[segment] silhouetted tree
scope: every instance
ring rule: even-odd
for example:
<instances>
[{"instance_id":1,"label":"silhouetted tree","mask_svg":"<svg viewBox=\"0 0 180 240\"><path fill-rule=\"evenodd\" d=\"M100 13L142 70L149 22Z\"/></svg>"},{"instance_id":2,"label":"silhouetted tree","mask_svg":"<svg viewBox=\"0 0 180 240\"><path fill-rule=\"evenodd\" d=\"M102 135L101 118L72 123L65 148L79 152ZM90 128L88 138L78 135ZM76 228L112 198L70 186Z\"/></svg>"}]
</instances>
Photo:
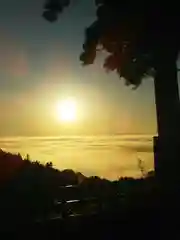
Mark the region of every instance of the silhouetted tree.
<instances>
[{"instance_id":1,"label":"silhouetted tree","mask_svg":"<svg viewBox=\"0 0 180 240\"><path fill-rule=\"evenodd\" d=\"M55 0L50 0L52 1L47 0L44 6L44 10L45 9L43 13L43 17L47 19L48 21L53 22L57 20L58 18L58 14L62 12L64 7L68 6L70 4L70 0L63 0L59 1Z\"/></svg>"},{"instance_id":2,"label":"silhouetted tree","mask_svg":"<svg viewBox=\"0 0 180 240\"><path fill-rule=\"evenodd\" d=\"M142 177L146 177L147 173L146 173L143 161L139 158L138 159L138 167L141 173Z\"/></svg>"},{"instance_id":3,"label":"silhouetted tree","mask_svg":"<svg viewBox=\"0 0 180 240\"><path fill-rule=\"evenodd\" d=\"M85 215L83 223L86 218L86 214L97 212L99 214L97 225L99 229L99 219L114 219L117 217L124 222L124 217L130 218L144 211L143 220L144 221L149 219L149 214L152 214L152 223L164 211L166 216L168 207L172 213L179 212L179 195L173 195L173 189L168 185L163 188L155 180L153 172L149 172L146 177L141 179L125 178L118 181L111 181L100 178L96 176L87 178L84 175L82 183L78 184L78 177L80 173L76 173L69 169L63 171L59 171L39 163L25 160L19 155L8 153L0 150L0 173L9 169L8 175L3 179L3 187L0 182L0 222L1 220L0 231L7 228L10 233L11 229L17 228L18 234L21 227L27 227L28 233L32 231L34 220L48 220L42 224L43 231L49 230L48 226L51 222L53 226L53 231L56 224L59 233L60 225L61 221L54 225L55 221L49 221L53 213L59 210L58 214L64 211L64 218L69 212L74 213L79 212ZM66 200L80 200L78 204L71 203L67 205ZM69 230L72 226L70 220L68 227ZM76 184L76 186L67 186L67 184ZM157 212L157 209L162 209L163 206L163 211ZM63 200L64 206L59 204ZM91 225L88 220L88 228ZM162 222L158 219L158 224ZM4 180L8 181L7 185ZM103 232L105 227L103 224ZM13 173L11 176L9 172ZM93 218L93 225L95 219ZM42 226L38 224L37 227ZM0 174L0 180L2 176ZM130 215L132 212L133 216Z\"/></svg>"},{"instance_id":4,"label":"silhouetted tree","mask_svg":"<svg viewBox=\"0 0 180 240\"><path fill-rule=\"evenodd\" d=\"M40 161L37 161L33 162L33 163L39 166L41 166L41 165Z\"/></svg>"},{"instance_id":5,"label":"silhouetted tree","mask_svg":"<svg viewBox=\"0 0 180 240\"><path fill-rule=\"evenodd\" d=\"M156 102L158 106L157 113L159 115L159 111L167 113L164 122L166 124L165 120L170 121L177 121L177 118L171 118L171 115L177 115L177 106L179 104L177 78L176 63L180 46L180 40L179 27L180 19L178 7L174 4L164 3L149 4L140 2L129 3L128 1L110 0L95 0L97 19L85 30L85 41L83 45L83 52L80 56L83 65L93 64L96 57L97 52L101 50L105 50L109 53L104 62L104 68L108 71L116 71L121 78L125 79L127 85L131 84L137 87L141 84L143 78L149 76L155 75L155 82ZM45 6L46 11L57 14L62 12L64 8L70 4L69 0L65 1L61 0L47 0ZM166 125L158 124L159 129L159 133L163 132ZM161 99L168 95L168 101L165 106L164 101Z\"/></svg>"},{"instance_id":6,"label":"silhouetted tree","mask_svg":"<svg viewBox=\"0 0 180 240\"><path fill-rule=\"evenodd\" d=\"M45 166L48 167L52 168L53 167L53 163L51 162L47 162Z\"/></svg>"},{"instance_id":7,"label":"silhouetted tree","mask_svg":"<svg viewBox=\"0 0 180 240\"><path fill-rule=\"evenodd\" d=\"M115 0L95 0L97 18L85 31L85 40L83 46L83 51L80 56L80 60L83 65L93 64L99 51L105 50L108 54L104 61L104 67L106 71L116 71L120 78L124 79L127 85L132 85L136 88L140 85L143 79L151 76L154 78L158 131L159 136L158 141L155 137L155 146L154 150L159 160L165 158L172 158L177 159L176 155L180 156L179 149L179 139L177 136L179 135L180 109L178 89L177 72L176 63L180 48L180 33L179 29L180 19L179 8L177 4L168 2L163 4L159 2L153 3L144 1L134 2ZM70 4L70 1L56 0L47 0L45 8L50 13L58 15L64 8ZM168 161L164 160L164 164L170 165ZM160 150L162 154L159 155ZM160 168L163 166L159 164Z\"/></svg>"}]
</instances>

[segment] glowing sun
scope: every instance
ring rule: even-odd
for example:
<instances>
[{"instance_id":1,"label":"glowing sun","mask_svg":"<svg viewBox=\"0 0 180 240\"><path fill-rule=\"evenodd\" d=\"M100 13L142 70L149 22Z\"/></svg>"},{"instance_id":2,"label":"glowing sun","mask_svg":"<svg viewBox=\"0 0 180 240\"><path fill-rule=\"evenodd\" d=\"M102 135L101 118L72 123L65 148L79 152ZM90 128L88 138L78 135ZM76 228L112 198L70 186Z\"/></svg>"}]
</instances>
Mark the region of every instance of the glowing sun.
<instances>
[{"instance_id":1,"label":"glowing sun","mask_svg":"<svg viewBox=\"0 0 180 240\"><path fill-rule=\"evenodd\" d=\"M76 120L77 116L77 105L75 100L73 99L67 99L60 101L57 105L57 107L56 112L59 120L63 122L72 122Z\"/></svg>"}]
</instances>

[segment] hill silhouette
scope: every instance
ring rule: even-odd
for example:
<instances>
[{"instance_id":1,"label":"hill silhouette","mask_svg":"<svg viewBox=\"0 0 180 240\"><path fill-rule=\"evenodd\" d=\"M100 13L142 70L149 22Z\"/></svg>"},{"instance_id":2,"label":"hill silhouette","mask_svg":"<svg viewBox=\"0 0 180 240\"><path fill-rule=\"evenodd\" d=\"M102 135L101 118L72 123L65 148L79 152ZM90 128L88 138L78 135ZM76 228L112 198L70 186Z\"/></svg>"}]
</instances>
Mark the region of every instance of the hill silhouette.
<instances>
[{"instance_id":1,"label":"hill silhouette","mask_svg":"<svg viewBox=\"0 0 180 240\"><path fill-rule=\"evenodd\" d=\"M51 230L56 232L61 230L70 233L74 231L81 233L83 227L85 229L91 225L92 231L98 230L103 232L102 228L109 226L106 230L111 232L110 227L118 229L126 224L126 226L138 226L134 219L139 216L141 217L140 221L144 228L145 223L156 225L159 221L159 227L164 225L171 219L166 215L178 214L179 210L179 196L176 189L172 189L170 185L162 186L156 178L153 172L148 173L144 177L137 179L127 177L112 181L95 176L90 177L86 177L82 174L69 169L61 171L54 168L50 162L44 165L37 161L30 161L29 157L24 159L19 155L9 153L1 151L0 162L1 166L8 166L9 171L4 171L8 174L2 178L0 192L1 230L11 231L10 230L18 231L19 227L23 227L28 230L31 226L33 233L33 229L38 229L40 233Z\"/></svg>"}]
</instances>

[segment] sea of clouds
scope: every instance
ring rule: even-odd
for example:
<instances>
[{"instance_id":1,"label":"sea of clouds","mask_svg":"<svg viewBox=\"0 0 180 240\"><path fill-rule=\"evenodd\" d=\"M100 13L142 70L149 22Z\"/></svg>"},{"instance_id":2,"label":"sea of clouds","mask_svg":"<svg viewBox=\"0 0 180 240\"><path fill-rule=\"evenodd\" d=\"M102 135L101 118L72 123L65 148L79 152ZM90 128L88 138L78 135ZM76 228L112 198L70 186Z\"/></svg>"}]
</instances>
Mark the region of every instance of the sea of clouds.
<instances>
[{"instance_id":1,"label":"sea of clouds","mask_svg":"<svg viewBox=\"0 0 180 240\"><path fill-rule=\"evenodd\" d=\"M29 154L31 159L40 161L44 163L48 161L52 161L55 167L59 169L72 169L76 171L79 171L88 176L92 175L96 175L110 179L116 179L122 176L132 176L137 177L141 174L138 165L138 158L143 160L144 167L147 171L153 169L153 135L115 135L113 136L72 136L50 137L0 137L0 148L7 151L19 153L25 156Z\"/></svg>"}]
</instances>

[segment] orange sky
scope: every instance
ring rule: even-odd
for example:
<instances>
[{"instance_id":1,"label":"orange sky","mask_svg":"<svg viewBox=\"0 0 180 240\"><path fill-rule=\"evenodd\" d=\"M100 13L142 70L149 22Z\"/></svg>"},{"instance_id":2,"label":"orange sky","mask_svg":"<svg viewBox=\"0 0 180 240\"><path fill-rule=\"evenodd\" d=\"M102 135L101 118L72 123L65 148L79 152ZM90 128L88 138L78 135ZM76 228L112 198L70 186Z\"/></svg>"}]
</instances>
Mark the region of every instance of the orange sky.
<instances>
[{"instance_id":1,"label":"orange sky","mask_svg":"<svg viewBox=\"0 0 180 240\"><path fill-rule=\"evenodd\" d=\"M60 22L53 25L48 23L42 19L40 13L42 9L41 1L34 1L34 4L29 4L29 0L18 0L18 4L12 1L12 10L10 13L8 1L0 10L0 28L1 32L0 41L0 100L1 128L0 135L31 135L35 136L42 135L75 134L106 134L129 133L156 133L156 123L154 99L153 84L152 80L145 81L139 89L133 91L120 80L116 74L106 74L102 67L103 54L99 56L95 64L85 68L81 66L78 58L82 48L84 28L93 21L95 14L91 1L74 6L70 11L63 15ZM55 116L54 109L56 102L70 97L76 98L78 104L79 112L77 118L77 122L70 126L66 126L57 120Z\"/></svg>"}]
</instances>

